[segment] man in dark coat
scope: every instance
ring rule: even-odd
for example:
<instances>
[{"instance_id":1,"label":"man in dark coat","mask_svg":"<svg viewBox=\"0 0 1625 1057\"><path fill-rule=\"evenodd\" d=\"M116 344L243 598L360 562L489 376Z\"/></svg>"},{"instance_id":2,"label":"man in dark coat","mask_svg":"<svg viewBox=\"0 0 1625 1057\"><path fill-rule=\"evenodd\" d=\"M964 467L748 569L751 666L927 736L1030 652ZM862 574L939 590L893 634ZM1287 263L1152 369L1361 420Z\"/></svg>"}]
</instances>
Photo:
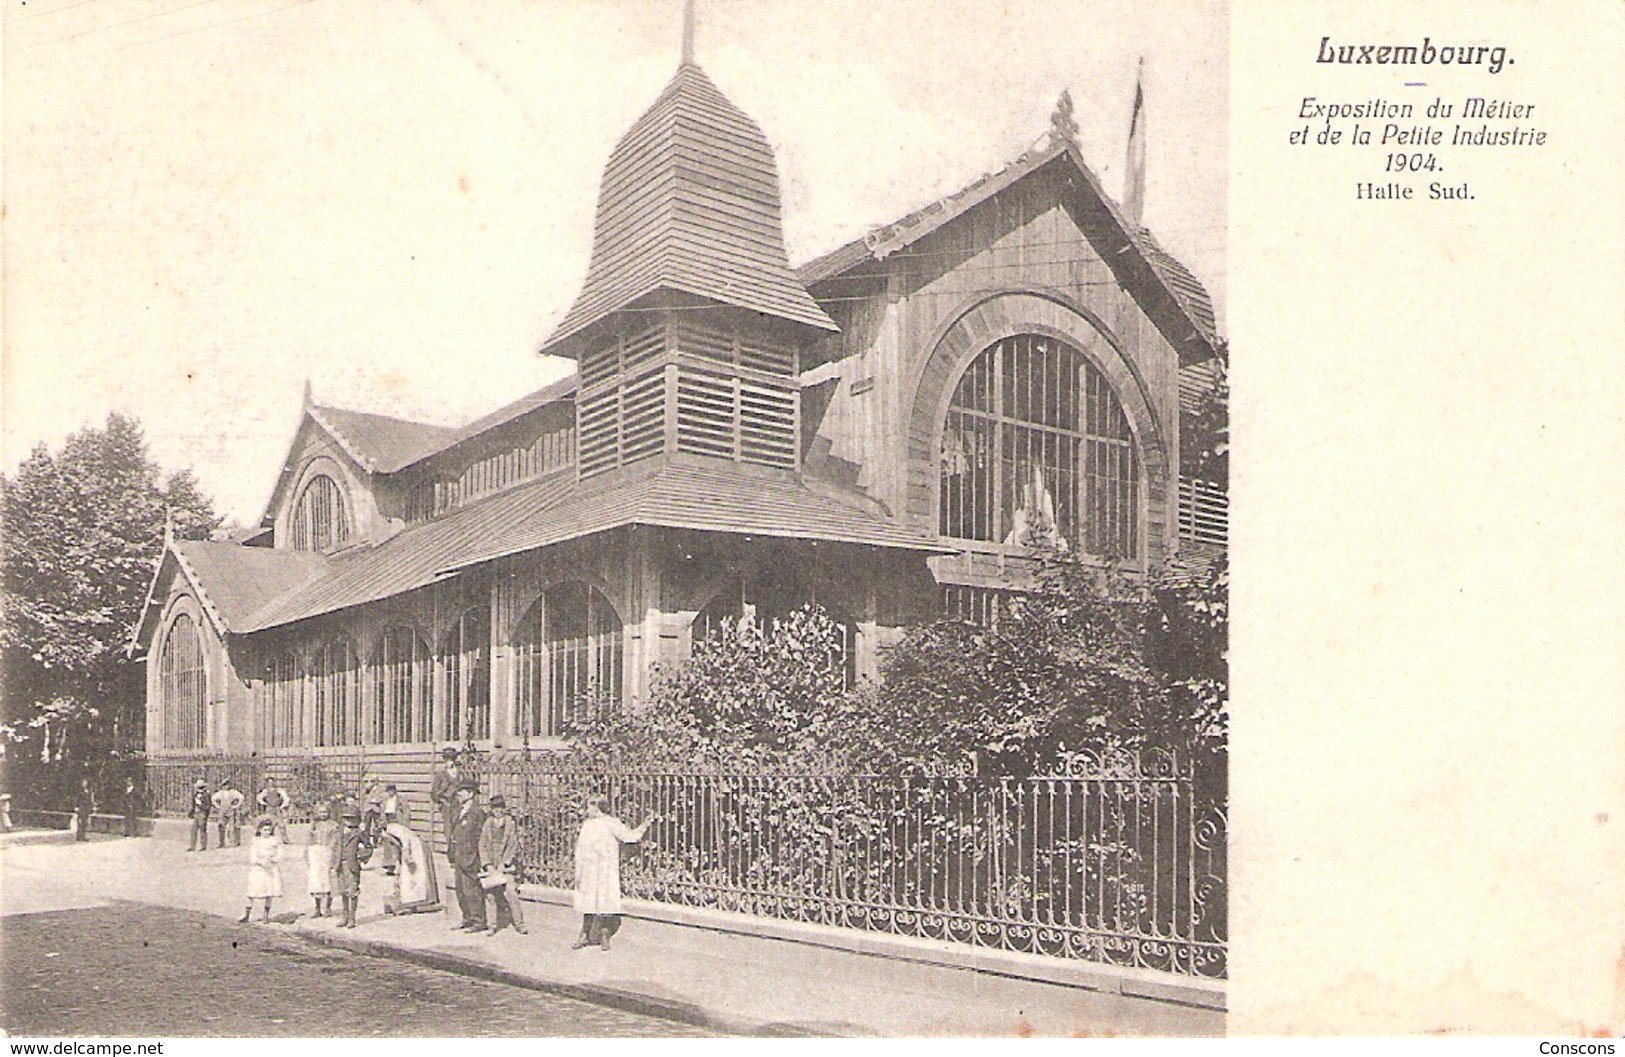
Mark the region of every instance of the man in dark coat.
<instances>
[{"instance_id":1,"label":"man in dark coat","mask_svg":"<svg viewBox=\"0 0 1625 1057\"><path fill-rule=\"evenodd\" d=\"M435 768L431 779L430 794L431 803L440 816L442 838L449 842L451 822L456 812L456 788L462 781L457 762L458 751L454 746L447 746L441 751L442 763Z\"/></svg>"},{"instance_id":2,"label":"man in dark coat","mask_svg":"<svg viewBox=\"0 0 1625 1057\"><path fill-rule=\"evenodd\" d=\"M457 895L462 917L459 929L472 932L486 930L485 895L479 877L481 867L480 838L486 817L476 800L477 784L466 780L457 787L455 813L449 823L448 858L454 872Z\"/></svg>"},{"instance_id":3,"label":"man in dark coat","mask_svg":"<svg viewBox=\"0 0 1625 1057\"><path fill-rule=\"evenodd\" d=\"M208 825L213 806L211 795L208 790L206 781L201 777L195 780L189 815L192 821L190 842L187 852L207 851Z\"/></svg>"}]
</instances>

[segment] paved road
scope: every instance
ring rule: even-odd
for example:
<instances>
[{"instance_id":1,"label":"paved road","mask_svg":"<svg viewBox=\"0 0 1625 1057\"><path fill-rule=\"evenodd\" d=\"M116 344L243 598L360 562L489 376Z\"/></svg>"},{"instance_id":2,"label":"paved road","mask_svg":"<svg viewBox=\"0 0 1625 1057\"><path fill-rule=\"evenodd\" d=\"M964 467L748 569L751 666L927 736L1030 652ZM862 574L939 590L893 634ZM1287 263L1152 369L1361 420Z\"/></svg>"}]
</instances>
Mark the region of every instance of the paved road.
<instances>
[{"instance_id":1,"label":"paved road","mask_svg":"<svg viewBox=\"0 0 1625 1057\"><path fill-rule=\"evenodd\" d=\"M711 1034L701 1029L562 997L327 948L271 927L243 926L210 915L130 903L1 917L0 1028L12 1036L156 1036L339 1037L486 1036L697 1037Z\"/></svg>"}]
</instances>

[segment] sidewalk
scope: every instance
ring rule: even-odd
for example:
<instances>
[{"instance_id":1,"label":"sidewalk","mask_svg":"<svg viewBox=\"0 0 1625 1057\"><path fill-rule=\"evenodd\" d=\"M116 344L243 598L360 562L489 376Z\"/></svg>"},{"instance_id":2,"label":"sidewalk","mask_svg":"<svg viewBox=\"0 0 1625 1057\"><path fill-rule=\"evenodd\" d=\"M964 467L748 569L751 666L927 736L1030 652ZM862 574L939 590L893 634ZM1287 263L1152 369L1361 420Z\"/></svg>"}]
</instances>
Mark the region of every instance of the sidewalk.
<instances>
[{"instance_id":1,"label":"sidewalk","mask_svg":"<svg viewBox=\"0 0 1625 1057\"><path fill-rule=\"evenodd\" d=\"M528 936L506 931L494 937L453 931L456 912L397 917L382 914L383 876L371 869L364 875L359 928L340 931L330 919L311 920L309 900L303 894L302 835L296 828L283 873L287 895L272 908L282 923L270 924L333 946L578 998L743 1035L958 1036L969 1035L1215 1035L1224 1033L1223 1012L887 957L628 916L610 951L570 949L580 919L563 905L526 901ZM157 839L98 838L88 843L30 840L13 833L0 842L0 913L11 915L128 900L230 916L241 915L245 851L236 848L188 854L172 827L160 826Z\"/></svg>"}]
</instances>

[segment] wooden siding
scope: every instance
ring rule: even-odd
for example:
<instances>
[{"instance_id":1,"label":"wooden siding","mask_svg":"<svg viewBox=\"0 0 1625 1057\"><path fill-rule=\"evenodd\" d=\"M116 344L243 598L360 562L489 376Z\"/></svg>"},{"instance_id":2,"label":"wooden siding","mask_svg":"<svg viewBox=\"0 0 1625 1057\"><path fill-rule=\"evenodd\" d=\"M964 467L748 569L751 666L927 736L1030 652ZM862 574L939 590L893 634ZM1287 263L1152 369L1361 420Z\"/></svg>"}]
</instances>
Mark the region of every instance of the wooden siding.
<instances>
[{"instance_id":1,"label":"wooden siding","mask_svg":"<svg viewBox=\"0 0 1625 1057\"><path fill-rule=\"evenodd\" d=\"M1146 552L1156 558L1173 550L1178 456L1178 357L1062 205L1067 188L1052 170L1033 172L928 235L877 262L888 278L884 290L842 308L843 334L825 343L839 343L842 413L826 415L829 451L861 465L859 483L919 531L934 530L938 470L936 444L945 403L965 362L999 338L1031 328L1078 344L1105 369L1134 424L1147 479Z\"/></svg>"},{"instance_id":2,"label":"wooden siding","mask_svg":"<svg viewBox=\"0 0 1625 1057\"><path fill-rule=\"evenodd\" d=\"M636 329L604 335L582 358L578 427L581 442L579 473L584 480L662 454L681 453L790 469L798 466L799 400L796 350L783 340L726 317L700 319L672 312Z\"/></svg>"}]
</instances>

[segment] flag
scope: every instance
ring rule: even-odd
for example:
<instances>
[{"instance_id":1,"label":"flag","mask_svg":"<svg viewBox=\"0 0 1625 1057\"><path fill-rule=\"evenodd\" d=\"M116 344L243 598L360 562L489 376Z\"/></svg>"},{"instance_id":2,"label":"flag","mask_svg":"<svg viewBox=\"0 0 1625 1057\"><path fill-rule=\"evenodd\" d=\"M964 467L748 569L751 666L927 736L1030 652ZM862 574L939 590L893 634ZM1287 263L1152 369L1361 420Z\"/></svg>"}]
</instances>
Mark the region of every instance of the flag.
<instances>
[{"instance_id":1,"label":"flag","mask_svg":"<svg viewBox=\"0 0 1625 1057\"><path fill-rule=\"evenodd\" d=\"M1123 196L1123 210L1134 231L1142 225L1145 188L1146 150L1143 80L1143 57L1136 78L1136 86L1129 127Z\"/></svg>"}]
</instances>

